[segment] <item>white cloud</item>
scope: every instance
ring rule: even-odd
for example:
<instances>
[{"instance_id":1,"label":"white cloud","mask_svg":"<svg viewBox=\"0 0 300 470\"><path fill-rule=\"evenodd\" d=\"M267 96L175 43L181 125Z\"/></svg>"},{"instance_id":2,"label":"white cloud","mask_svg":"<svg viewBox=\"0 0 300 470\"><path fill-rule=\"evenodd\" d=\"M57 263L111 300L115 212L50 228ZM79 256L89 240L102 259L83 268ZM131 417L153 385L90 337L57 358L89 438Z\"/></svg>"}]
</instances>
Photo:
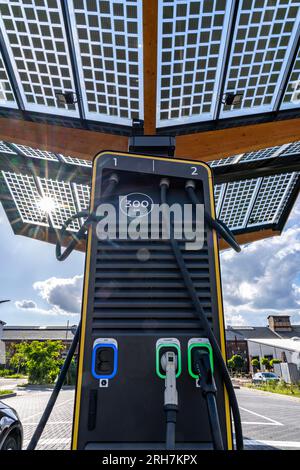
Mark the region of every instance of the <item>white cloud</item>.
<instances>
[{"instance_id":1,"label":"white cloud","mask_svg":"<svg viewBox=\"0 0 300 470\"><path fill-rule=\"evenodd\" d=\"M27 314L28 313L32 313L45 316L77 316L77 314L74 314L66 312L56 307L51 308L49 309L45 309L38 307L36 303L34 301L28 300L23 300L21 301L17 301L15 302L15 306L20 310L25 310Z\"/></svg>"},{"instance_id":2,"label":"white cloud","mask_svg":"<svg viewBox=\"0 0 300 470\"><path fill-rule=\"evenodd\" d=\"M15 304L18 309L36 309L37 307L36 303L34 301L30 300L22 300L20 301L16 301Z\"/></svg>"},{"instance_id":3,"label":"white cloud","mask_svg":"<svg viewBox=\"0 0 300 470\"><path fill-rule=\"evenodd\" d=\"M270 314L285 314L293 316L293 322L296 322L300 314L300 228L299 224L300 216L300 200L292 212L288 225L281 236L271 238L251 243L242 247L242 252L237 254L232 249L221 254L222 279L225 315L227 323L234 324L234 320L239 322L244 321L248 324L266 324L266 317Z\"/></svg>"},{"instance_id":4,"label":"white cloud","mask_svg":"<svg viewBox=\"0 0 300 470\"><path fill-rule=\"evenodd\" d=\"M34 282L33 287L46 302L55 310L67 314L80 314L82 293L82 282L83 276L78 275L71 278L60 278L52 277L44 281Z\"/></svg>"}]
</instances>

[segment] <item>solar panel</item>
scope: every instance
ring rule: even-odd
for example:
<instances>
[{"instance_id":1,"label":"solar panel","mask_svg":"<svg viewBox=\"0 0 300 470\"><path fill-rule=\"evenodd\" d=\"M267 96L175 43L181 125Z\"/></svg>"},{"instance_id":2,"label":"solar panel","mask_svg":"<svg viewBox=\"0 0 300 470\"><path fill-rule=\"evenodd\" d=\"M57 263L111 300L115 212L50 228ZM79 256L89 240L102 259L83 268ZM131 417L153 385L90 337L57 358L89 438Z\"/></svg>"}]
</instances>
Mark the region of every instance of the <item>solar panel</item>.
<instances>
[{"instance_id":1,"label":"solar panel","mask_svg":"<svg viewBox=\"0 0 300 470\"><path fill-rule=\"evenodd\" d=\"M65 163L78 166L91 167L92 167L92 161L80 159L75 157L67 156L65 156L61 154L59 154L60 157Z\"/></svg>"},{"instance_id":2,"label":"solar panel","mask_svg":"<svg viewBox=\"0 0 300 470\"><path fill-rule=\"evenodd\" d=\"M12 172L2 171L2 174L6 182L7 186L16 205L19 214L23 222L26 223L43 226L49 226L47 219L47 214L40 208L38 203L41 198L36 186L33 176L13 173Z\"/></svg>"},{"instance_id":3,"label":"solar panel","mask_svg":"<svg viewBox=\"0 0 300 470\"><path fill-rule=\"evenodd\" d=\"M69 217L77 212L89 209L90 196L89 175L86 175L86 183L79 183L76 179L76 167L85 166L90 168L92 163L75 157L60 155L17 144L9 144L0 140L0 152L16 155L13 150L28 158L52 160L58 165L59 170L65 162L64 173L64 180L59 180L30 175L26 175L13 172L3 171L2 174L14 201L19 218L25 223L29 224L49 226L59 230L62 225ZM216 215L227 224L233 230L243 230L247 228L254 230L258 227L278 223L283 212L290 202L292 193L299 178L299 173L289 173L260 178L255 178L215 185L214 190ZM299 154L300 148L300 142L293 143L244 154L240 154L223 159L207 162L213 167L224 165L233 165L243 161L267 159L276 155L282 156ZM70 226L70 230L77 231L84 220L75 220ZM50 209L44 210L44 203L50 203ZM79 177L83 178L82 172Z\"/></svg>"},{"instance_id":4,"label":"solar panel","mask_svg":"<svg viewBox=\"0 0 300 470\"><path fill-rule=\"evenodd\" d=\"M6 153L14 155L17 154L7 145L6 144L6 143L2 141L0 141L0 153Z\"/></svg>"},{"instance_id":5,"label":"solar panel","mask_svg":"<svg viewBox=\"0 0 300 470\"><path fill-rule=\"evenodd\" d=\"M78 66L81 82L84 87L84 105L87 118L94 120L99 120L131 126L132 119L137 118L143 119L143 84L142 29L142 0L94 1L74 0L70 5L72 28L77 55Z\"/></svg>"},{"instance_id":6,"label":"solar panel","mask_svg":"<svg viewBox=\"0 0 300 470\"><path fill-rule=\"evenodd\" d=\"M1 52L0 53L0 106L8 107L13 108L17 108L17 104L15 100L14 96L8 76L6 69L4 65L3 58Z\"/></svg>"},{"instance_id":7,"label":"solar panel","mask_svg":"<svg viewBox=\"0 0 300 470\"><path fill-rule=\"evenodd\" d=\"M90 200L90 187L89 185L79 184L73 183L74 190L78 209L79 211L88 210L89 210Z\"/></svg>"},{"instance_id":8,"label":"solar panel","mask_svg":"<svg viewBox=\"0 0 300 470\"><path fill-rule=\"evenodd\" d=\"M283 98L280 108L281 110L294 108L299 107L300 103L300 79L299 81L300 75L300 50L299 50L292 69L288 82Z\"/></svg>"},{"instance_id":9,"label":"solar panel","mask_svg":"<svg viewBox=\"0 0 300 470\"><path fill-rule=\"evenodd\" d=\"M41 159L45 160L58 161L57 157L54 153L46 151L33 148L28 146L17 144L13 144L14 147L23 155L27 157Z\"/></svg>"},{"instance_id":10,"label":"solar panel","mask_svg":"<svg viewBox=\"0 0 300 470\"><path fill-rule=\"evenodd\" d=\"M21 94L28 110L49 113L78 117L79 113L74 105L66 106L57 102L55 94L75 90L69 55L67 48L67 41L60 2L56 0L29 0L20 2L19 0L8 0L0 3L0 24L13 68L17 77Z\"/></svg>"},{"instance_id":11,"label":"solar panel","mask_svg":"<svg viewBox=\"0 0 300 470\"><path fill-rule=\"evenodd\" d=\"M214 114L217 101L218 85L220 79L228 29L232 7L232 1L218 0L186 1L177 0L171 1L165 0L159 2L158 21L158 58L157 99L158 103L157 122L158 127L181 124L212 119Z\"/></svg>"},{"instance_id":12,"label":"solar panel","mask_svg":"<svg viewBox=\"0 0 300 470\"><path fill-rule=\"evenodd\" d=\"M282 156L285 156L295 154L300 154L300 142L298 141L293 143L292 143L287 146L284 150L282 154Z\"/></svg>"},{"instance_id":13,"label":"solar panel","mask_svg":"<svg viewBox=\"0 0 300 470\"><path fill-rule=\"evenodd\" d=\"M44 198L50 198L51 201L53 201L55 209L50 212L49 216L51 220L52 224L54 228L60 229L63 224L70 216L74 215L77 211L71 187L71 183L67 182L43 178L38 178L40 188ZM69 230L73 231L77 231L80 227L78 220L74 220L69 226Z\"/></svg>"},{"instance_id":14,"label":"solar panel","mask_svg":"<svg viewBox=\"0 0 300 470\"><path fill-rule=\"evenodd\" d=\"M276 175L263 178L262 184L253 208L248 225L250 227L270 223L277 223L285 205L285 203L296 183L297 179L297 173L286 173L288 174Z\"/></svg>"},{"instance_id":15,"label":"solar panel","mask_svg":"<svg viewBox=\"0 0 300 470\"><path fill-rule=\"evenodd\" d=\"M232 229L240 229L245 228L247 221L254 199L259 188L261 178L247 180L228 183L226 186L226 190L219 216L221 220L225 222Z\"/></svg>"},{"instance_id":16,"label":"solar panel","mask_svg":"<svg viewBox=\"0 0 300 470\"><path fill-rule=\"evenodd\" d=\"M219 217L220 211L221 206L224 194L226 188L226 184L222 184L220 185L216 185L214 186L214 190L215 208L216 216Z\"/></svg>"},{"instance_id":17,"label":"solar panel","mask_svg":"<svg viewBox=\"0 0 300 470\"><path fill-rule=\"evenodd\" d=\"M227 157L222 159L206 162L210 165L208 166L214 167L219 166L236 163L237 162L237 158L238 156L240 160L241 155L237 155L235 156Z\"/></svg>"},{"instance_id":18,"label":"solar panel","mask_svg":"<svg viewBox=\"0 0 300 470\"><path fill-rule=\"evenodd\" d=\"M225 85L225 92L243 94L241 104L233 107L224 105L220 114L220 118L273 111L276 99L285 77L285 72L291 60L296 42L300 17L299 3L292 0L243 0L238 3L237 21L233 37L233 44L230 55Z\"/></svg>"},{"instance_id":19,"label":"solar panel","mask_svg":"<svg viewBox=\"0 0 300 470\"><path fill-rule=\"evenodd\" d=\"M245 153L240 160L240 164L241 163L248 161L253 161L266 159L271 158L273 158L277 156L282 152L283 148L282 147L284 146L274 146L276 147L272 147L256 151Z\"/></svg>"},{"instance_id":20,"label":"solar panel","mask_svg":"<svg viewBox=\"0 0 300 470\"><path fill-rule=\"evenodd\" d=\"M300 49L297 55L300 33L300 3L294 0L158 0L158 31L157 52L157 88L156 127L176 126L233 117L272 112L280 105L280 110L294 109L300 107ZM14 74L25 110L32 113L32 119L55 120L55 116L60 117L59 125L83 127L85 120L131 127L133 119L143 119L144 112L143 29L143 1L139 0L3 0L0 4L0 26L11 67L10 74L6 69L0 52L0 107L18 109L9 76ZM77 92L78 103L66 105L57 101L57 94ZM241 103L233 105L223 104L226 93L241 94ZM79 114L78 106L84 110Z\"/></svg>"}]
</instances>

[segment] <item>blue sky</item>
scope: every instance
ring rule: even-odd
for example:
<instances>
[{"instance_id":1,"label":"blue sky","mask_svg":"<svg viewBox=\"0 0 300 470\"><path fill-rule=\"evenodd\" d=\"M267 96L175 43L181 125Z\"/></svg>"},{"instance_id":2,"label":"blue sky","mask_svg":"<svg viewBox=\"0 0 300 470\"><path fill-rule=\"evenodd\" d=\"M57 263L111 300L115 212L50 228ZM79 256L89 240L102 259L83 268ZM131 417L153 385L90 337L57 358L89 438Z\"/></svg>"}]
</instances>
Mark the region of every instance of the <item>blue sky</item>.
<instances>
[{"instance_id":1,"label":"blue sky","mask_svg":"<svg viewBox=\"0 0 300 470\"><path fill-rule=\"evenodd\" d=\"M81 303L82 281L84 266L84 253L74 252L65 262L57 262L55 256L55 246L25 237L14 235L1 204L0 205L0 257L1 261L0 282L0 299L10 299L11 302L0 305L0 319L11 325L51 325L74 324L78 322ZM253 243L243 247L242 252L238 254L229 249L221 254L221 264L225 315L227 324L238 325L265 325L267 314L291 314L293 323L300 323L300 199L298 199L282 236Z\"/></svg>"}]
</instances>

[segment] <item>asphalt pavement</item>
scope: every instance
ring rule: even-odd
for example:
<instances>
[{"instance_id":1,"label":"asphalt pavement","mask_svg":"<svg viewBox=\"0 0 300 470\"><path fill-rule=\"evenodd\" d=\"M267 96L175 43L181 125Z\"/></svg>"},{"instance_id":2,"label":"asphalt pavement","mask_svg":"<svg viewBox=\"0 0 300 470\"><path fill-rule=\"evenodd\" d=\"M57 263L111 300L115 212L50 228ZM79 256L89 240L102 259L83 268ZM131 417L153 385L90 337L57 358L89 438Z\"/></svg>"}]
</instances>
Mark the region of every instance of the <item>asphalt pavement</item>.
<instances>
[{"instance_id":1,"label":"asphalt pavement","mask_svg":"<svg viewBox=\"0 0 300 470\"><path fill-rule=\"evenodd\" d=\"M300 449L300 399L243 388L236 390L236 392L241 412L243 430L246 449L257 449L261 450L276 449ZM74 396L74 390L62 390L38 445L37 449L70 449ZM24 449L27 446L51 393L51 389L19 390L17 396L3 400L18 411L24 428Z\"/></svg>"}]
</instances>

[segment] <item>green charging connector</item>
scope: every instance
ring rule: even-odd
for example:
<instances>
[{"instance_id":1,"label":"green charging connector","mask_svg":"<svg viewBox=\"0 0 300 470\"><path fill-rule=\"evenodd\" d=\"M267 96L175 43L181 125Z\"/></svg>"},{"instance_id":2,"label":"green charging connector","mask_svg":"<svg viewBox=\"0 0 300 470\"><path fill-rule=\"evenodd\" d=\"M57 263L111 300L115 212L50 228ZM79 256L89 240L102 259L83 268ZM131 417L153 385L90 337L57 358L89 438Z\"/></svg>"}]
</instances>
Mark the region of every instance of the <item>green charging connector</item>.
<instances>
[{"instance_id":1,"label":"green charging connector","mask_svg":"<svg viewBox=\"0 0 300 470\"><path fill-rule=\"evenodd\" d=\"M180 342L175 338L160 338L156 343L156 373L159 378L164 379L166 378L166 374L164 374L162 369L161 362L161 358L164 352L171 351L173 350L177 355L177 362L176 379L180 376L182 369L181 353Z\"/></svg>"},{"instance_id":2,"label":"green charging connector","mask_svg":"<svg viewBox=\"0 0 300 470\"><path fill-rule=\"evenodd\" d=\"M193 338L189 340L188 345L188 371L190 376L195 379L198 379L199 377L193 370L193 350L195 350L195 348L204 348L208 350L212 372L214 372L214 368L213 353L211 345L208 339L206 338Z\"/></svg>"}]
</instances>

